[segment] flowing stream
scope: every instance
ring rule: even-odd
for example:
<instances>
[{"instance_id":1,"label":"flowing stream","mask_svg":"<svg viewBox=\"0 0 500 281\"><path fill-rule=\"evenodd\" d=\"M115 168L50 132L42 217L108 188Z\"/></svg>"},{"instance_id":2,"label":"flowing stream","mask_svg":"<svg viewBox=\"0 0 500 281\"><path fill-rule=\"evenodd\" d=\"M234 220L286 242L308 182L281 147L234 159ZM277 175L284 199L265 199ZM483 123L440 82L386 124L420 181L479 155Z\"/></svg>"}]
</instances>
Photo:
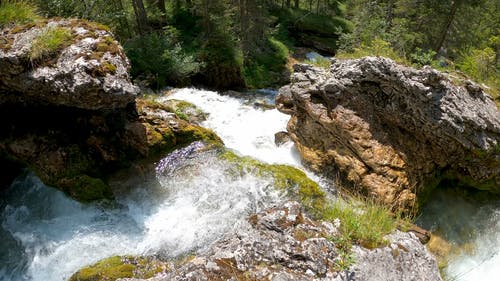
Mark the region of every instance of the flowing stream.
<instances>
[{"instance_id":1,"label":"flowing stream","mask_svg":"<svg viewBox=\"0 0 500 281\"><path fill-rule=\"evenodd\" d=\"M203 159L192 158L189 149L196 150L196 145L169 155L158 163L155 181L138 184L129 190L118 192L116 204L81 204L68 198L60 191L43 185L39 179L28 171L17 178L5 196L0 198L0 281L35 280L52 281L67 280L75 271L84 266L113 255L159 254L168 257L176 257L202 250L208 245L232 229L236 222L250 214L284 200L283 196L271 186L271 180L250 175L236 175L230 172L230 165L206 154ZM213 129L223 140L226 146L243 155L249 155L268 163L281 163L301 167L299 157L293 145L287 144L277 148L274 143L274 133L285 130L289 117L273 109L268 111L257 105L265 103L273 103L275 92L268 91L246 96L233 97L212 92L192 89L181 89L163 98L185 100L195 104L210 115L203 126ZM500 207L498 201L464 214L466 220L474 222L476 233L470 242L475 251L463 252L452 261L446 271L459 280L495 280L500 270L500 262L498 250L500 243ZM446 219L436 221L444 215L433 209L430 203L427 217L421 219L423 225L433 228L447 224ZM438 200L434 208L450 210ZM463 203L453 199L458 210ZM177 163L175 157L185 157Z\"/></svg>"}]
</instances>

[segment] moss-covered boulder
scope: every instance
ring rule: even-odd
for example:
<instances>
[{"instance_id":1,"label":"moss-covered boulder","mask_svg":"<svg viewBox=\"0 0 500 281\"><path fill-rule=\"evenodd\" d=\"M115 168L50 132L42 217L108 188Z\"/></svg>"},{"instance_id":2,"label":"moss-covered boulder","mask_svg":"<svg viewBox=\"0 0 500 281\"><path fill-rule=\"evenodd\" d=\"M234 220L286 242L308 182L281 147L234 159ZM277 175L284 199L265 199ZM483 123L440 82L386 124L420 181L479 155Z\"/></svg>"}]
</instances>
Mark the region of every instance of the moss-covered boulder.
<instances>
[{"instance_id":1,"label":"moss-covered boulder","mask_svg":"<svg viewBox=\"0 0 500 281\"><path fill-rule=\"evenodd\" d=\"M168 271L169 267L167 263L159 260L153 257L116 256L113 256L102 260L92 265L83 268L79 270L70 277L69 281L113 281L122 278L138 278L145 279L150 278L157 274Z\"/></svg>"},{"instance_id":2,"label":"moss-covered boulder","mask_svg":"<svg viewBox=\"0 0 500 281\"><path fill-rule=\"evenodd\" d=\"M202 116L192 106L179 101L170 106L147 100L136 99L137 88L131 83L128 71L130 66L122 48L105 26L83 20L69 19L39 19L26 24L4 28L0 33L0 162L28 168L34 171L45 184L59 188L75 199L85 202L101 199L113 199L113 194L108 182L110 175L137 162L153 161L174 149L196 140L203 140L209 143L221 143L220 139L211 131L191 123L188 117L193 112ZM6 181L12 178L2 177Z\"/></svg>"},{"instance_id":3,"label":"moss-covered boulder","mask_svg":"<svg viewBox=\"0 0 500 281\"><path fill-rule=\"evenodd\" d=\"M326 206L326 194L316 182L312 180L302 171L291 166L279 164L268 164L247 156L240 156L230 150L225 149L221 149L218 157L222 160L230 162L234 169L241 173L251 173L263 177L269 177L273 179L274 186L279 189L287 190L289 195L294 199L299 200L308 211L313 214L320 214Z\"/></svg>"}]
</instances>

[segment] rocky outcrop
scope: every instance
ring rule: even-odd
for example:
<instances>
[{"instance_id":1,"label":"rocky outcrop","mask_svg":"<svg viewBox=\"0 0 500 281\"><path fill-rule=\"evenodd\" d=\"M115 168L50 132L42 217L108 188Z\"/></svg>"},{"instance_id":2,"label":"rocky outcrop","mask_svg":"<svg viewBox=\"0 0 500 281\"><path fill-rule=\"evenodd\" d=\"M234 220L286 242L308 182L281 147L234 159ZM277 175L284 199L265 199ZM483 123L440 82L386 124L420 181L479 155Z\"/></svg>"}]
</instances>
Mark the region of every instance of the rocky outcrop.
<instances>
[{"instance_id":1,"label":"rocky outcrop","mask_svg":"<svg viewBox=\"0 0 500 281\"><path fill-rule=\"evenodd\" d=\"M391 60L383 58L367 57L355 60L335 61L329 70L305 65L296 65L291 84L280 89L277 99L277 109L292 116L287 128L305 162L314 169L332 173L340 170L345 180L366 194L395 207L412 208L418 198L425 199L427 193L443 179L457 181L467 185L500 194L500 114L491 97L472 81L459 81L450 76L427 67L419 70L399 65Z\"/></svg>"},{"instance_id":2,"label":"rocky outcrop","mask_svg":"<svg viewBox=\"0 0 500 281\"><path fill-rule=\"evenodd\" d=\"M0 42L8 42L0 46L0 167L31 168L45 184L59 188L80 201L114 197L107 182L108 175L137 161L155 157L196 140L221 141L214 133L184 120L170 107L154 101L136 99L137 89L130 81L128 73L129 63L122 49L105 27L80 20L44 20L35 24L4 29L0 34ZM37 56L32 55L36 41L47 37L56 36L59 43L44 51L40 51L37 45ZM1 177L0 181L5 183L12 179Z\"/></svg>"},{"instance_id":3,"label":"rocky outcrop","mask_svg":"<svg viewBox=\"0 0 500 281\"><path fill-rule=\"evenodd\" d=\"M339 228L342 222L320 222L309 219L301 210L300 204L296 202L287 202L281 207L275 207L253 215L235 227L235 232L227 235L211 246L208 251L177 265L169 271L148 280L302 280L385 280L441 280L436 262L414 235L397 231L387 237L389 244L381 248L370 250L354 245L351 257L340 251L334 241L339 237ZM140 280L138 279L121 279L125 280Z\"/></svg>"},{"instance_id":4,"label":"rocky outcrop","mask_svg":"<svg viewBox=\"0 0 500 281\"><path fill-rule=\"evenodd\" d=\"M73 19L53 21L48 20L37 23L1 30L0 35L2 44L0 48L0 105L21 103L30 104L44 104L73 107L90 110L123 108L134 101L134 95L138 92L137 88L130 83L128 72L130 66L122 48L109 32L102 26L84 21ZM45 40L53 43L44 44Z\"/></svg>"}]
</instances>

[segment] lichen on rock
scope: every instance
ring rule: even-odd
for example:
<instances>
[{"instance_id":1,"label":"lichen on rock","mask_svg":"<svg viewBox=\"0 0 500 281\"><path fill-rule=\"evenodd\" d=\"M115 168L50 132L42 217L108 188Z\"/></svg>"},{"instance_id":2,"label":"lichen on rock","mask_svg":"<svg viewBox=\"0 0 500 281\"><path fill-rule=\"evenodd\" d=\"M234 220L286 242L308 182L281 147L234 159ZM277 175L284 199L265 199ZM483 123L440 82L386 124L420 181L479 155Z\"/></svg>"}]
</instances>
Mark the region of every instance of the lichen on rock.
<instances>
[{"instance_id":1,"label":"lichen on rock","mask_svg":"<svg viewBox=\"0 0 500 281\"><path fill-rule=\"evenodd\" d=\"M345 184L356 188L359 192L398 209L412 210L417 206L442 179L454 179L468 185L496 193L500 193L500 152L498 148L500 137L500 114L491 98L477 85L469 81L464 82L463 86L457 85L444 74L428 67L419 70L399 65L386 58L367 57L360 59L335 61L329 70L321 69L306 65L295 65L291 84L281 88L277 100L277 107L281 112L292 115L287 128L303 159L313 169L331 174L340 171Z\"/></svg>"}]
</instances>

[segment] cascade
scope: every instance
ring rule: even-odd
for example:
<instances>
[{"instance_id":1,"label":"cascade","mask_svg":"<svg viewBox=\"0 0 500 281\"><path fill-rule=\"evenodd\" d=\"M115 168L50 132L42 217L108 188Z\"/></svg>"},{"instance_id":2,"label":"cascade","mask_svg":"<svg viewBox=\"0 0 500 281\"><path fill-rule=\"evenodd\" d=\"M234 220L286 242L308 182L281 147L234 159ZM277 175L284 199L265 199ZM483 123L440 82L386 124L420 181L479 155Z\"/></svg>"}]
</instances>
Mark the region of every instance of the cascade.
<instances>
[{"instance_id":1,"label":"cascade","mask_svg":"<svg viewBox=\"0 0 500 281\"><path fill-rule=\"evenodd\" d=\"M249 175L239 176L227 172L227 164L207 155L173 161L172 154L157 163L155 184L145 183L117 194L116 204L82 204L68 198L60 191L44 186L38 178L28 171L16 179L5 196L0 201L0 280L67 280L77 269L113 255L159 254L168 257L173 257L202 250L232 228L238 220L283 200L282 194L273 188L270 180ZM214 92L187 88L178 90L162 99L177 99L191 102L210 115L201 125L213 129L223 140L226 146L240 154L254 157L264 162L286 164L302 168L298 154L291 142L276 148L274 142L274 133L285 130L288 117L274 109L266 109L255 104L272 103L276 93L272 91L263 91L259 94L235 97ZM470 227L476 229L475 235L468 240L474 250L469 252L462 252L451 260L444 272L458 280L494 280L500 269L499 247L500 243L500 207L498 201L482 207L467 207L468 203L452 198L453 204L458 209L475 210L461 213L460 221L469 221L475 223ZM445 229L453 210L449 210L450 202L436 197L424 211L425 215L419 220L420 224L431 229L439 227ZM189 151L181 149L177 155L189 155ZM307 173L313 180L320 180L317 176Z\"/></svg>"}]
</instances>

